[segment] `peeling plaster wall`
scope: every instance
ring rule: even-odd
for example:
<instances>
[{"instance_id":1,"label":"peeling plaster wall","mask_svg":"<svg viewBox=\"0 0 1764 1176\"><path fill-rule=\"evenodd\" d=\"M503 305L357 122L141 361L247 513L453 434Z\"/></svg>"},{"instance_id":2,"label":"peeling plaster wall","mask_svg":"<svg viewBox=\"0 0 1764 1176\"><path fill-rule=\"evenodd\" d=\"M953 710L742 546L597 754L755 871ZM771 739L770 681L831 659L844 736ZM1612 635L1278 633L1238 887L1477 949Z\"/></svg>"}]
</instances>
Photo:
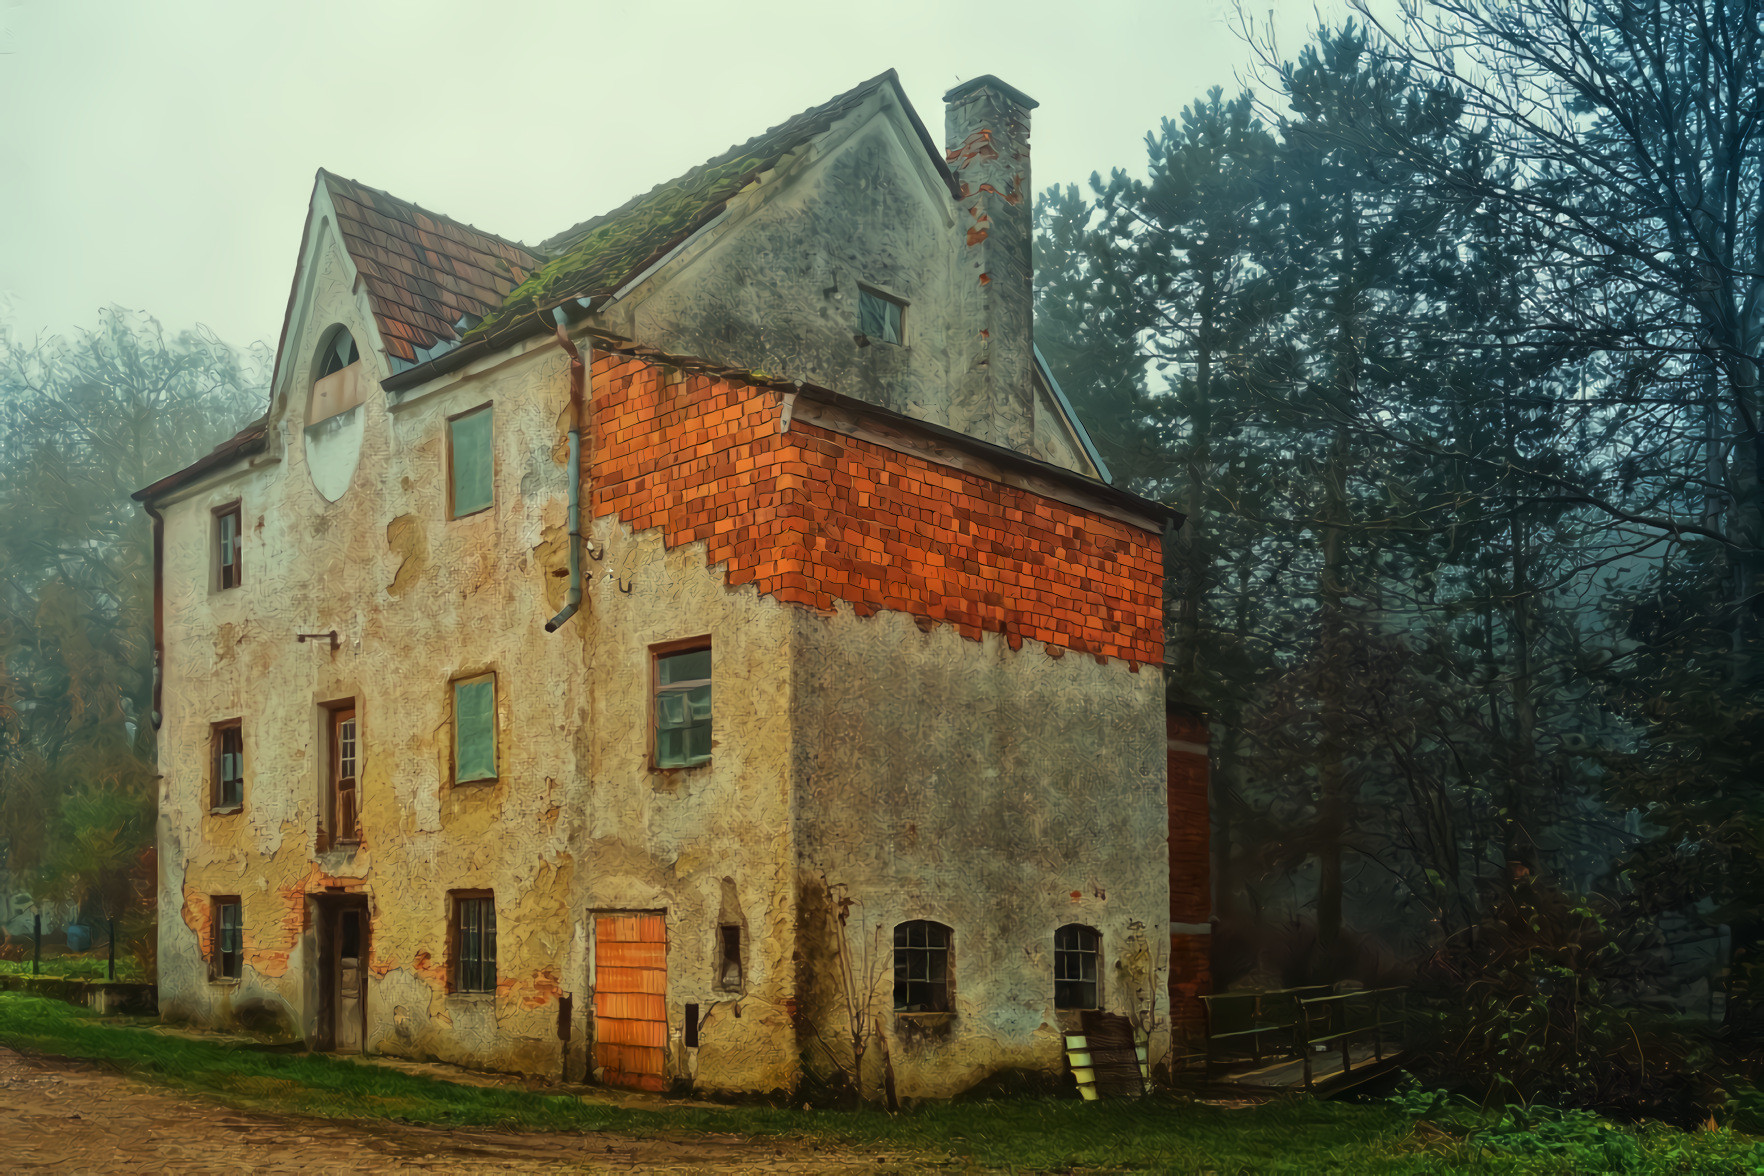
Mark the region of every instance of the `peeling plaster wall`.
<instances>
[{"instance_id":1,"label":"peeling plaster wall","mask_svg":"<svg viewBox=\"0 0 1764 1176\"><path fill-rule=\"evenodd\" d=\"M959 288L980 278L967 253L965 219L908 121L885 89L765 183L732 201L722 221L597 318L598 324L657 348L819 385L923 420L1003 443L1067 468L1092 472L1052 403L1036 400L1027 366L1021 366L1021 396L1010 404L993 404L991 386L973 376L985 355L980 295ZM906 301L906 346L856 343L860 282ZM1024 293L1024 315L1012 325L1024 334L1020 353L1028 355L1028 293Z\"/></svg>"},{"instance_id":2,"label":"peeling plaster wall","mask_svg":"<svg viewBox=\"0 0 1764 1176\"><path fill-rule=\"evenodd\" d=\"M798 1076L794 1034L785 1010L793 985L795 898L793 835L789 819L789 676L791 624L787 607L751 588L727 589L721 567L708 567L703 542L663 549L660 531L631 532L612 517L596 520L592 531L601 559L589 559L594 706L580 739L593 766L584 810L572 814L570 837L587 864L577 910L667 911L670 1073L695 1079L700 1090L793 1090ZM713 743L711 763L687 769L658 770L651 768L651 645L708 635L712 653ZM744 927L744 984L738 992L718 988L718 926L726 919ZM699 1005L700 1045L690 1058L681 1034L685 1003Z\"/></svg>"},{"instance_id":3,"label":"peeling plaster wall","mask_svg":"<svg viewBox=\"0 0 1764 1176\"><path fill-rule=\"evenodd\" d=\"M542 630L566 593L567 382L561 350L541 347L389 403L376 387L356 412L359 452L339 489L335 445L315 444L300 420L319 337L337 321L354 333L375 381L387 374L343 254L322 225L312 255L312 308L293 339L266 459L198 485L166 507L166 682L160 749L160 983L163 1015L202 1024L271 1023L311 1041L321 1037L318 904L336 890L367 897L371 922L366 1049L540 1074L558 1074L557 996L575 994L571 1068L580 1075L591 1025L592 910L668 910L670 1071L709 1088L768 1089L794 1086L796 1055L784 1004L791 986L795 883L786 797L788 627L779 603L726 587L699 544L664 553L658 535L628 536L614 520L600 524L584 610L556 636ZM712 764L689 772L649 770L649 644L701 633L714 639L717 744ZM314 852L324 779L324 704L355 699L361 743L362 845ZM486 669L498 674L499 780L455 788L451 778L450 680ZM495 507L468 519L446 519L445 418L488 402L495 413ZM448 994L449 890L493 890L498 914L498 991L493 995ZM211 723L243 718L247 771L243 811L213 816L207 804ZM236 893L244 906L244 976L236 984L209 979L211 899ZM243 500L245 586L221 593L210 588L214 507ZM715 990L715 936L731 898L750 935L744 992ZM709 1015L702 1046L690 1058L679 1040L685 1001ZM337 629L342 648L296 639Z\"/></svg>"},{"instance_id":4,"label":"peeling plaster wall","mask_svg":"<svg viewBox=\"0 0 1764 1176\"><path fill-rule=\"evenodd\" d=\"M856 956L868 945L878 960L874 1001L903 1097L940 1097L958 1092L998 1070L1021 1068L1058 1072L1064 1066L1060 1028L1077 1018L1053 1009L1052 946L1056 927L1083 922L1103 933L1103 1004L1129 1016L1158 1006L1153 1058L1164 1052L1168 1029L1165 971L1169 909L1163 683L1159 672L1081 656L1051 657L1033 640L1014 653L997 633L975 643L943 625L924 632L902 613L859 618L842 605L831 618L797 613L792 694L799 866L805 896L799 992L807 1016L830 1042L846 1033L840 988L833 982L833 928L815 900L822 876L856 901L849 936ZM953 928L954 1016L930 1025L892 1015L892 930L897 923L923 917ZM867 1081L879 1080L880 1051L871 1048Z\"/></svg>"}]
</instances>

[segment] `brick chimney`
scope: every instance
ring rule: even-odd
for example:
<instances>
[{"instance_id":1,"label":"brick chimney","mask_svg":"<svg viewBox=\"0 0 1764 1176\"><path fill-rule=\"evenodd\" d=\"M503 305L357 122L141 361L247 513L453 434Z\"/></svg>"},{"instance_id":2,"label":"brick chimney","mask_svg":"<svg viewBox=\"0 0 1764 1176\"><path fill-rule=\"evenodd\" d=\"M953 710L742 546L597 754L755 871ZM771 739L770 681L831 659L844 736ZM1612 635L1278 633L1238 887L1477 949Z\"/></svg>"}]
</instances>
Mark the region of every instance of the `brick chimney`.
<instances>
[{"instance_id":1,"label":"brick chimney","mask_svg":"<svg viewBox=\"0 0 1764 1176\"><path fill-rule=\"evenodd\" d=\"M1032 453L1034 423L1032 289L1033 192L1030 170L1030 113L1039 103L991 74L960 83L945 94L947 160L960 186L962 200L956 229L966 238L957 287L963 306L972 310L968 346L954 351L964 365L954 376L948 424L990 442Z\"/></svg>"}]
</instances>

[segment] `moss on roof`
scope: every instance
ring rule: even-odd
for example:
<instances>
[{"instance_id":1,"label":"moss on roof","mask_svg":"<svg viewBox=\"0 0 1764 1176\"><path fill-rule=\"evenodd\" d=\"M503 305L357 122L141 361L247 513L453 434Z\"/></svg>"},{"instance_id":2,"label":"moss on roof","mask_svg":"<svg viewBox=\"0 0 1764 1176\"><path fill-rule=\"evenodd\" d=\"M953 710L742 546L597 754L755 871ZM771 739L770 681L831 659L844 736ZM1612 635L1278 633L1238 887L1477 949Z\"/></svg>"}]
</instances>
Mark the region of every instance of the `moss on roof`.
<instances>
[{"instance_id":1,"label":"moss on roof","mask_svg":"<svg viewBox=\"0 0 1764 1176\"><path fill-rule=\"evenodd\" d=\"M604 215L588 220L543 243L538 250L551 257L465 335L466 342L498 332L524 316L573 298L609 295L661 258L723 210L729 200L848 113L885 82L896 81L892 69L827 102L802 113Z\"/></svg>"}]
</instances>

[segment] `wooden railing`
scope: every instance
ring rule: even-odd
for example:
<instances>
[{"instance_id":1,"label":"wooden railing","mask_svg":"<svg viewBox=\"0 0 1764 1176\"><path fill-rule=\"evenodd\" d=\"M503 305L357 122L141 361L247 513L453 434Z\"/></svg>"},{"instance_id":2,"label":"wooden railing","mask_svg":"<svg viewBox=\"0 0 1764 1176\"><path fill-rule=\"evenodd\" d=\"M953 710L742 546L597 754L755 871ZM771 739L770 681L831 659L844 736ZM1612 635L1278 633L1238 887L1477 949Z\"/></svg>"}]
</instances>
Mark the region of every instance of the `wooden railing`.
<instances>
[{"instance_id":1,"label":"wooden railing","mask_svg":"<svg viewBox=\"0 0 1764 1176\"><path fill-rule=\"evenodd\" d=\"M1256 1069L1269 1062L1296 1057L1303 1039L1301 998L1329 996L1331 989L1326 984L1274 990L1219 993L1201 996L1206 1015L1205 1074L1210 1081L1220 1066L1247 1061Z\"/></svg>"},{"instance_id":2,"label":"wooden railing","mask_svg":"<svg viewBox=\"0 0 1764 1176\"><path fill-rule=\"evenodd\" d=\"M1372 1064L1383 1063L1387 1045L1394 1046L1393 1053L1401 1051L1405 1046L1406 987L1385 987L1302 997L1297 1001L1303 1032L1300 1049L1304 1065L1304 1088L1313 1089L1315 1058L1339 1050L1342 1076L1351 1075L1354 1064L1352 1053L1355 1043L1372 1042ZM1394 1029L1388 1038L1385 1031Z\"/></svg>"}]
</instances>

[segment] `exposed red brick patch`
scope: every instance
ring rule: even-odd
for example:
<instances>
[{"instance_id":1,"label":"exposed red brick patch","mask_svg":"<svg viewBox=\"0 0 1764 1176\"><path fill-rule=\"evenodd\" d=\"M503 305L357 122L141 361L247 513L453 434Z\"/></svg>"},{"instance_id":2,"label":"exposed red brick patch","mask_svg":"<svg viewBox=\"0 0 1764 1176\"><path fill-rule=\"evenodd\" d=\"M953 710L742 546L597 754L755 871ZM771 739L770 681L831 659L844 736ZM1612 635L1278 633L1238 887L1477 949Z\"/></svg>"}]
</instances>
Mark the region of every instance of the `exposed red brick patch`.
<instances>
[{"instance_id":1,"label":"exposed red brick patch","mask_svg":"<svg viewBox=\"0 0 1764 1176\"><path fill-rule=\"evenodd\" d=\"M1174 923L1206 924L1211 916L1209 790L1210 786L1209 729L1201 716L1177 712L1167 717L1167 740L1176 745L1167 750L1168 782L1167 790L1171 918ZM1169 981L1171 1006L1176 1024L1191 1033L1204 1033L1204 1010L1198 997L1211 991L1210 935L1172 932Z\"/></svg>"},{"instance_id":2,"label":"exposed red brick patch","mask_svg":"<svg viewBox=\"0 0 1764 1176\"><path fill-rule=\"evenodd\" d=\"M703 540L710 565L724 565L729 586L748 584L780 600L826 611L844 600L862 616L885 610L908 613L923 623L948 623L973 641L988 631L1004 633L1014 646L1025 639L1130 663L1162 664L1160 536L1100 514L799 421L780 434L780 399L768 390L699 374L668 387L658 366L639 359L606 355L595 362L591 512L596 517L615 516L635 531L660 529L668 547Z\"/></svg>"}]
</instances>

